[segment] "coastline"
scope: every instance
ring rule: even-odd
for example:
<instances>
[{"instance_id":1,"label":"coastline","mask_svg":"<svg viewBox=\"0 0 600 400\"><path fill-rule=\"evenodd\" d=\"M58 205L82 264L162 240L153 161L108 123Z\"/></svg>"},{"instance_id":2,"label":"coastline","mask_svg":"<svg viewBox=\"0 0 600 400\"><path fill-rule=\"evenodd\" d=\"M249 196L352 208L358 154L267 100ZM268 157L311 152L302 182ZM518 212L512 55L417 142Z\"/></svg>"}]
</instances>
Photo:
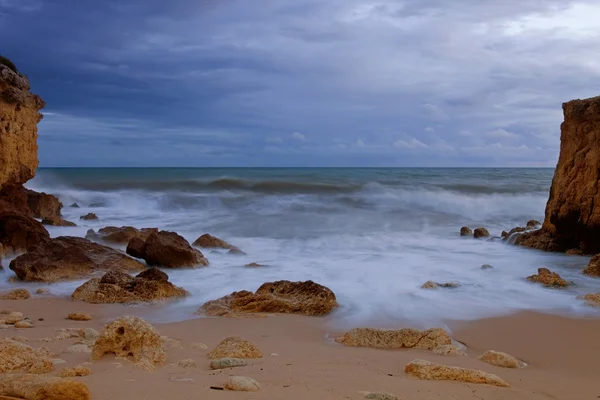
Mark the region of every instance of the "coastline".
<instances>
[{"instance_id":1,"label":"coastline","mask_svg":"<svg viewBox=\"0 0 600 400\"><path fill-rule=\"evenodd\" d=\"M599 346L595 333L600 331L600 318L574 318L531 312L521 312L510 315L473 321L447 321L454 339L466 345L467 356L442 356L426 350L386 350L346 347L330 339L344 333L332 329L327 317L311 317L292 315L276 315L233 318L194 318L179 322L152 324L160 334L175 340L166 342L167 364L152 372L144 371L126 360L119 360L109 354L87 366L93 371L91 376L76 378L88 385L94 399L134 398L183 400L192 398L297 399L364 399L363 391L380 391L392 393L402 399L424 400L437 399L550 399L573 400L592 399L598 396L597 377L600 372ZM20 311L34 322L33 329L17 329L13 327L0 331L2 337L23 336L32 347L46 346L67 364L56 365L55 371L89 361L89 353L68 353L64 352L76 339L40 342L35 339L56 336L56 329L90 327L100 331L106 323L121 315L142 315L148 308L117 305L96 305L48 296L18 301L0 300L0 308ZM507 381L511 387L505 388L456 382L418 380L405 374L403 366L415 359L423 359L442 364L478 369L498 375ZM210 371L207 353L227 336L241 336L255 344L265 354L263 359L250 360L247 367ZM524 361L528 366L518 369L499 368L480 361L475 358L486 350L504 351ZM221 387L230 375L250 376L260 382L261 390L252 394L213 390L209 386ZM65 320L67 314L76 311L88 312L94 317L90 322ZM197 367L185 368L168 364L190 358L196 362ZM192 348L192 343L204 343L208 349Z\"/></svg>"}]
</instances>

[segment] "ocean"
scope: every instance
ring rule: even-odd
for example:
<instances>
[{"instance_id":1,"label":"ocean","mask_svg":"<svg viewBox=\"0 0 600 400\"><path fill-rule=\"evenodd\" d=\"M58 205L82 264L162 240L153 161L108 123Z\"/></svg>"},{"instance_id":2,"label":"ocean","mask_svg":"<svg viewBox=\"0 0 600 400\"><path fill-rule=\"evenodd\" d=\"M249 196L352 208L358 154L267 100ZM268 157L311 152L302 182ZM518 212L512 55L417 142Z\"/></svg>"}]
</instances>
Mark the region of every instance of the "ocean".
<instances>
[{"instance_id":1,"label":"ocean","mask_svg":"<svg viewBox=\"0 0 600 400\"><path fill-rule=\"evenodd\" d=\"M501 231L524 225L530 219L542 220L554 169L494 169L362 168L168 169L164 168L130 169L111 168L81 169L41 169L27 187L57 195L65 206L64 217L79 224L76 228L48 227L51 235L85 236L87 230L111 225L160 228L177 232L191 242L204 233L209 233L241 248L248 256L236 256L210 251L204 251L211 264L208 268L167 271L172 282L191 291L191 297L156 309L152 318L162 321L179 320L192 317L194 311L206 301L240 290L254 290L264 282L276 280L311 280L330 287L335 293L341 306L330 319L340 326L374 325L390 327L407 320L426 326L442 320L468 320L501 315L521 310L580 315L599 312L575 298L580 294L600 291L600 281L580 274L589 258L547 253L513 246L499 239ZM543 288L524 279L540 267L548 267L576 284L566 289ZM459 237L459 230L462 225L487 228L495 238L487 240ZM457 289L424 290L419 287L428 280L461 283ZM60 283L52 286L53 293L68 296L82 281ZM8 287L12 271L1 272L0 288ZM80 221L79 217L89 212L97 213L100 221ZM245 268L250 261L265 264L265 268ZM493 269L481 270L482 264L491 264ZM33 289L45 285L25 284ZM69 208L76 201L82 208Z\"/></svg>"}]
</instances>

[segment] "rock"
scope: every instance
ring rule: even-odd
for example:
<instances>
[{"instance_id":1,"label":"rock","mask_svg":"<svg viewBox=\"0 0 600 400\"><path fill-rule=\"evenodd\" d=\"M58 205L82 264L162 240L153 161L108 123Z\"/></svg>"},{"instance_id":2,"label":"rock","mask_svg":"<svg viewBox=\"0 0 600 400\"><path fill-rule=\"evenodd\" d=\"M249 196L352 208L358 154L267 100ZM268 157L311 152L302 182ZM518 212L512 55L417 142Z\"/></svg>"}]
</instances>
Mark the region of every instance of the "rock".
<instances>
[{"instance_id":1,"label":"rock","mask_svg":"<svg viewBox=\"0 0 600 400\"><path fill-rule=\"evenodd\" d=\"M444 345L434 348L433 351L434 353L445 356L463 356L466 354L465 353L458 349L455 345L449 344L448 345Z\"/></svg>"},{"instance_id":2,"label":"rock","mask_svg":"<svg viewBox=\"0 0 600 400\"><path fill-rule=\"evenodd\" d=\"M25 252L33 248L50 240L49 234L42 224L30 217L19 213L6 211L8 212L0 212L0 242L3 246L5 254L18 253Z\"/></svg>"},{"instance_id":3,"label":"rock","mask_svg":"<svg viewBox=\"0 0 600 400\"><path fill-rule=\"evenodd\" d=\"M20 321L24 320L24 315L20 312L11 312L6 316L5 320L7 324L14 324Z\"/></svg>"},{"instance_id":4,"label":"rock","mask_svg":"<svg viewBox=\"0 0 600 400\"><path fill-rule=\"evenodd\" d=\"M145 242L145 250L144 259L149 266L162 266L168 268L191 268L208 265L208 261L200 251L191 247L187 241L181 236L173 232L162 231L152 233Z\"/></svg>"},{"instance_id":5,"label":"rock","mask_svg":"<svg viewBox=\"0 0 600 400\"><path fill-rule=\"evenodd\" d=\"M41 223L44 225L55 226L67 227L71 227L78 226L74 223L63 219L64 218L58 217L52 217L50 218L46 218L42 219Z\"/></svg>"},{"instance_id":6,"label":"rock","mask_svg":"<svg viewBox=\"0 0 600 400\"><path fill-rule=\"evenodd\" d=\"M301 282L278 281L262 284L255 293L247 291L236 292L222 298L205 303L201 308L206 314L211 316L224 315L232 312L245 313L257 313L261 312L272 313L285 313L309 315L324 315L329 313L338 306L335 294L328 288L311 281Z\"/></svg>"},{"instance_id":7,"label":"rock","mask_svg":"<svg viewBox=\"0 0 600 400\"><path fill-rule=\"evenodd\" d=\"M88 368L81 365L69 368L64 368L59 372L59 376L64 378L65 377L79 377L88 376L92 374L92 371Z\"/></svg>"},{"instance_id":8,"label":"rock","mask_svg":"<svg viewBox=\"0 0 600 400\"><path fill-rule=\"evenodd\" d=\"M137 317L121 317L106 326L96 341L93 347L92 360L98 360L105 354L109 353L114 354L119 357L131 358L144 369L150 370L154 369L156 365L163 365L166 360L166 354L161 337L151 325L142 319Z\"/></svg>"},{"instance_id":9,"label":"rock","mask_svg":"<svg viewBox=\"0 0 600 400\"><path fill-rule=\"evenodd\" d=\"M89 221L94 220L99 220L98 216L94 213L88 213L88 214L80 216L80 219L83 220Z\"/></svg>"},{"instance_id":10,"label":"rock","mask_svg":"<svg viewBox=\"0 0 600 400\"><path fill-rule=\"evenodd\" d=\"M144 228L140 230L130 226L117 227L111 226L99 229L97 233L90 229L86 235L86 238L90 240L100 240L108 243L121 244L127 244L132 238L139 238L145 241L150 235L150 234L158 232L158 228Z\"/></svg>"},{"instance_id":11,"label":"rock","mask_svg":"<svg viewBox=\"0 0 600 400\"><path fill-rule=\"evenodd\" d=\"M197 367L195 360L191 359L184 359L171 364L169 365L174 366L181 368L193 368Z\"/></svg>"},{"instance_id":12,"label":"rock","mask_svg":"<svg viewBox=\"0 0 600 400\"><path fill-rule=\"evenodd\" d=\"M426 289L449 288L456 288L460 286L458 283L439 283L431 281L427 281L426 283L421 286L421 288Z\"/></svg>"},{"instance_id":13,"label":"rock","mask_svg":"<svg viewBox=\"0 0 600 400\"><path fill-rule=\"evenodd\" d=\"M87 344L79 343L78 344L74 344L68 347L66 350L67 353L91 353L92 349Z\"/></svg>"},{"instance_id":14,"label":"rock","mask_svg":"<svg viewBox=\"0 0 600 400\"><path fill-rule=\"evenodd\" d=\"M39 349L35 349L17 341L6 338L0 338L0 373L24 372L38 374L50 372L53 370L53 365L49 351L43 348Z\"/></svg>"},{"instance_id":15,"label":"rock","mask_svg":"<svg viewBox=\"0 0 600 400\"><path fill-rule=\"evenodd\" d=\"M493 374L478 370L435 364L428 361L416 359L405 366L405 372L410 375L425 380L447 380L478 384L486 384L503 387L510 386L503 379Z\"/></svg>"},{"instance_id":16,"label":"rock","mask_svg":"<svg viewBox=\"0 0 600 400\"><path fill-rule=\"evenodd\" d=\"M83 312L73 312L68 314L67 319L73 320L76 321L88 321L92 319L92 317L90 314Z\"/></svg>"},{"instance_id":17,"label":"rock","mask_svg":"<svg viewBox=\"0 0 600 400\"><path fill-rule=\"evenodd\" d=\"M246 264L245 267L251 267L255 268L260 267L264 267L266 266L255 262L251 262L253 263Z\"/></svg>"},{"instance_id":18,"label":"rock","mask_svg":"<svg viewBox=\"0 0 600 400\"><path fill-rule=\"evenodd\" d=\"M477 358L480 360L495 366L507 368L519 368L523 366L523 363L516 358L506 353L490 350L485 352Z\"/></svg>"},{"instance_id":19,"label":"rock","mask_svg":"<svg viewBox=\"0 0 600 400\"><path fill-rule=\"evenodd\" d=\"M16 328L23 329L31 328L34 326L28 321L19 321L14 324L15 329Z\"/></svg>"},{"instance_id":20,"label":"rock","mask_svg":"<svg viewBox=\"0 0 600 400\"><path fill-rule=\"evenodd\" d=\"M588 294L581 296L578 297L578 299L581 299L586 301L588 305L598 307L600 307L600 293L595 293L597 294Z\"/></svg>"},{"instance_id":21,"label":"rock","mask_svg":"<svg viewBox=\"0 0 600 400\"><path fill-rule=\"evenodd\" d=\"M20 279L27 281L50 282L82 278L93 272L116 270L126 272L140 271L146 269L143 264L110 247L103 246L82 238L74 237L57 237L46 242L25 254L18 257L10 263L10 267Z\"/></svg>"},{"instance_id":22,"label":"rock","mask_svg":"<svg viewBox=\"0 0 600 400\"><path fill-rule=\"evenodd\" d=\"M71 204L70 208L80 208L80 206L76 203L72 203L74 204Z\"/></svg>"},{"instance_id":23,"label":"rock","mask_svg":"<svg viewBox=\"0 0 600 400\"><path fill-rule=\"evenodd\" d=\"M584 274L597 277L600 277L600 254L597 254L591 258L587 266L583 271Z\"/></svg>"},{"instance_id":24,"label":"rock","mask_svg":"<svg viewBox=\"0 0 600 400\"><path fill-rule=\"evenodd\" d=\"M476 238L482 238L489 237L490 235L490 234L486 228L482 228L482 227L474 230L473 237Z\"/></svg>"},{"instance_id":25,"label":"rock","mask_svg":"<svg viewBox=\"0 0 600 400\"><path fill-rule=\"evenodd\" d=\"M220 342L216 348L207 355L211 360L226 358L234 358L247 359L262 358L263 354L254 344L240 337L237 336L233 337L229 337Z\"/></svg>"},{"instance_id":26,"label":"rock","mask_svg":"<svg viewBox=\"0 0 600 400\"><path fill-rule=\"evenodd\" d=\"M210 368L214 370L229 368L247 366L247 361L243 359L239 358L232 358L222 358L213 360L210 364Z\"/></svg>"},{"instance_id":27,"label":"rock","mask_svg":"<svg viewBox=\"0 0 600 400\"><path fill-rule=\"evenodd\" d=\"M217 248L229 250L236 250L242 253L240 249L228 243L223 240L213 236L209 234L203 234L197 239L193 242L193 246L212 249Z\"/></svg>"},{"instance_id":28,"label":"rock","mask_svg":"<svg viewBox=\"0 0 600 400\"><path fill-rule=\"evenodd\" d=\"M471 236L473 235L473 231L468 227L464 226L460 228L460 236Z\"/></svg>"},{"instance_id":29,"label":"rock","mask_svg":"<svg viewBox=\"0 0 600 400\"><path fill-rule=\"evenodd\" d=\"M8 292L2 295L0 295L0 300L25 300L31 298L31 294L25 289L19 288L21 289L15 289Z\"/></svg>"},{"instance_id":30,"label":"rock","mask_svg":"<svg viewBox=\"0 0 600 400\"><path fill-rule=\"evenodd\" d=\"M27 189L22 189L27 196L28 206L32 213L33 217L43 219L54 220L58 221L62 220L61 215L62 203L53 195L41 192L37 192Z\"/></svg>"},{"instance_id":31,"label":"rock","mask_svg":"<svg viewBox=\"0 0 600 400\"><path fill-rule=\"evenodd\" d=\"M494 267L488 264L485 264L481 266L481 268L482 270L493 269Z\"/></svg>"},{"instance_id":32,"label":"rock","mask_svg":"<svg viewBox=\"0 0 600 400\"><path fill-rule=\"evenodd\" d=\"M365 394L365 399L372 400L400 400L395 396L391 394L383 392L368 392L366 393Z\"/></svg>"},{"instance_id":33,"label":"rock","mask_svg":"<svg viewBox=\"0 0 600 400\"><path fill-rule=\"evenodd\" d=\"M355 328L340 337L335 338L335 341L351 347L367 347L385 349L418 348L431 350L440 346L451 344L451 339L447 332L442 329L437 328L421 331L416 329L408 328L397 330L385 330L370 328Z\"/></svg>"},{"instance_id":34,"label":"rock","mask_svg":"<svg viewBox=\"0 0 600 400\"><path fill-rule=\"evenodd\" d=\"M49 292L49 290L45 288L40 288L36 290L36 294L41 295L50 293Z\"/></svg>"},{"instance_id":35,"label":"rock","mask_svg":"<svg viewBox=\"0 0 600 400\"><path fill-rule=\"evenodd\" d=\"M140 238L136 237L133 237L129 242L126 249L126 253L133 257L137 258L142 259L144 258L146 246L145 245L145 241Z\"/></svg>"},{"instance_id":36,"label":"rock","mask_svg":"<svg viewBox=\"0 0 600 400\"><path fill-rule=\"evenodd\" d=\"M22 374L8 375L0 379L0 395L14 397L27 400L90 400L91 396L88 387L82 382L63 378L44 375Z\"/></svg>"},{"instance_id":37,"label":"rock","mask_svg":"<svg viewBox=\"0 0 600 400\"><path fill-rule=\"evenodd\" d=\"M564 121L561 125L561 148L558 162L555 170L549 197L545 211L545 218L540 230L524 234L517 238L516 244L543 250L563 252L570 249L579 249L586 254L595 254L600 253L600 194L599 186L600 176L600 153L598 145L600 141L600 96L582 100L573 100L562 105L564 117Z\"/></svg>"},{"instance_id":38,"label":"rock","mask_svg":"<svg viewBox=\"0 0 600 400\"><path fill-rule=\"evenodd\" d=\"M151 268L140 273L135 278L127 274L117 271L110 271L101 278L94 278L86 282L77 288L72 295L73 299L95 304L106 303L122 303L158 301L173 298L185 297L189 293L184 289L176 286L168 281L168 275L156 268Z\"/></svg>"},{"instance_id":39,"label":"rock","mask_svg":"<svg viewBox=\"0 0 600 400\"><path fill-rule=\"evenodd\" d=\"M538 268L538 274L527 277L528 280L534 282L541 283L546 286L559 287L564 287L570 284L564 280L558 273L553 272L546 268Z\"/></svg>"},{"instance_id":40,"label":"rock","mask_svg":"<svg viewBox=\"0 0 600 400\"><path fill-rule=\"evenodd\" d=\"M91 208L95 208L104 207L107 205L103 202L92 202L94 203L90 203L89 206Z\"/></svg>"},{"instance_id":41,"label":"rock","mask_svg":"<svg viewBox=\"0 0 600 400\"><path fill-rule=\"evenodd\" d=\"M93 340L95 341L99 336L99 332L92 328L87 327L89 328L83 328L78 331L78 335L82 338L86 340Z\"/></svg>"},{"instance_id":42,"label":"rock","mask_svg":"<svg viewBox=\"0 0 600 400\"><path fill-rule=\"evenodd\" d=\"M224 386L226 390L237 391L254 392L260 390L260 384L255 380L251 378L242 376L231 376L227 381Z\"/></svg>"},{"instance_id":43,"label":"rock","mask_svg":"<svg viewBox=\"0 0 600 400\"><path fill-rule=\"evenodd\" d=\"M529 220L526 225L526 228L533 229L539 226L541 226L541 223L539 221L535 220Z\"/></svg>"}]
</instances>

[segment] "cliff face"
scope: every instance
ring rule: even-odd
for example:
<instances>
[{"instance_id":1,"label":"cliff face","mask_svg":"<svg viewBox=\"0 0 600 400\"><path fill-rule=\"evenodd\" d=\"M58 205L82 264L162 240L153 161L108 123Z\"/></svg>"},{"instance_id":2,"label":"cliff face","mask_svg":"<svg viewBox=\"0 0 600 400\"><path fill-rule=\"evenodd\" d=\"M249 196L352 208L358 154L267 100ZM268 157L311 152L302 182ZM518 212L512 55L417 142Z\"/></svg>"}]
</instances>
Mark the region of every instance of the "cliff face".
<instances>
[{"instance_id":1,"label":"cliff face","mask_svg":"<svg viewBox=\"0 0 600 400\"><path fill-rule=\"evenodd\" d=\"M29 83L28 79L16 73L5 65L0 64L0 189L6 185L21 185L34 177L38 163L37 150L37 123L42 119L42 115L39 111L45 105L42 99L38 96L29 92Z\"/></svg>"},{"instance_id":2,"label":"cliff face","mask_svg":"<svg viewBox=\"0 0 600 400\"><path fill-rule=\"evenodd\" d=\"M545 220L540 230L517 237L516 244L551 251L573 251L589 254L600 253L600 96L583 100L574 100L563 104L564 121L561 125L561 144L559 160L555 172L545 212Z\"/></svg>"}]
</instances>

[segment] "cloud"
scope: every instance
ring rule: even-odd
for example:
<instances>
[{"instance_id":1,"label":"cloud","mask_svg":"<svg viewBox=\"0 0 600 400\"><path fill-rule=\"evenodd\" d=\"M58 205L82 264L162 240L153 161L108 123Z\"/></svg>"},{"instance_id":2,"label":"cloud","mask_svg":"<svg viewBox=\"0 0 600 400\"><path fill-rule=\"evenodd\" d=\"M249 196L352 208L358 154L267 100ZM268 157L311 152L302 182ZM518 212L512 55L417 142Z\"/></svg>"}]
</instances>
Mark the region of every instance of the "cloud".
<instances>
[{"instance_id":1,"label":"cloud","mask_svg":"<svg viewBox=\"0 0 600 400\"><path fill-rule=\"evenodd\" d=\"M291 134L291 136L292 138L298 141L306 141L306 139L305 135L299 132L295 132Z\"/></svg>"},{"instance_id":2,"label":"cloud","mask_svg":"<svg viewBox=\"0 0 600 400\"><path fill-rule=\"evenodd\" d=\"M436 132L434 128L432 127L426 127L425 129L424 127L424 132L427 133L434 133Z\"/></svg>"},{"instance_id":3,"label":"cloud","mask_svg":"<svg viewBox=\"0 0 600 400\"><path fill-rule=\"evenodd\" d=\"M486 136L493 139L507 139L511 140L520 138L520 135L517 134L512 132L507 131L503 129L497 129L487 133Z\"/></svg>"},{"instance_id":4,"label":"cloud","mask_svg":"<svg viewBox=\"0 0 600 400\"><path fill-rule=\"evenodd\" d=\"M365 147L365 146L364 142L360 139L359 139L355 142L356 146L361 147Z\"/></svg>"},{"instance_id":5,"label":"cloud","mask_svg":"<svg viewBox=\"0 0 600 400\"><path fill-rule=\"evenodd\" d=\"M426 148L429 146L428 145L414 138L411 139L407 141L403 140L398 140L393 143L393 146L397 148L404 149L413 149Z\"/></svg>"},{"instance_id":6,"label":"cloud","mask_svg":"<svg viewBox=\"0 0 600 400\"><path fill-rule=\"evenodd\" d=\"M279 137L267 137L265 140L266 143L277 144L283 144L283 139Z\"/></svg>"}]
</instances>

